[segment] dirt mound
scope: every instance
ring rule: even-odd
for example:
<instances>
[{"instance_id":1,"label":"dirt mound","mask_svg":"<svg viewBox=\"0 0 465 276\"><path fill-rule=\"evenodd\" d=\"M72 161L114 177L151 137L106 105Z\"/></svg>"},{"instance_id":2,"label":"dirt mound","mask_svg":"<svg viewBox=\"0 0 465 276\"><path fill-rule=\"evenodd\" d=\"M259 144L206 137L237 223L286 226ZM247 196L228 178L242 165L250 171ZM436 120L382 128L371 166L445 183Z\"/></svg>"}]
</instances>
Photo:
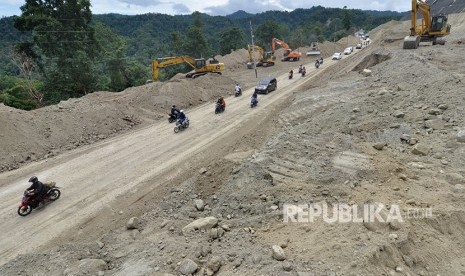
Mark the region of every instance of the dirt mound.
<instances>
[{"instance_id":1,"label":"dirt mound","mask_svg":"<svg viewBox=\"0 0 465 276\"><path fill-rule=\"evenodd\" d=\"M359 72L377 65L385 61L390 59L391 57L390 55L386 54L372 53L364 58L359 64L352 69L352 71L356 71Z\"/></svg>"}]
</instances>

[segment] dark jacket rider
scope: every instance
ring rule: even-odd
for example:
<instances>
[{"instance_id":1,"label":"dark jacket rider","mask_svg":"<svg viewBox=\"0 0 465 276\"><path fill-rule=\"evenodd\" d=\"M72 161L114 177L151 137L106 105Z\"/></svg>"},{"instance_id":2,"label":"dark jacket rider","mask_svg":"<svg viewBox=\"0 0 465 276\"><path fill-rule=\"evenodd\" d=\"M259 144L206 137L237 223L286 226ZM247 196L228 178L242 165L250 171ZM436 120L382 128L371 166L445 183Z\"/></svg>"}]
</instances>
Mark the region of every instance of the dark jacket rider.
<instances>
[{"instance_id":1,"label":"dark jacket rider","mask_svg":"<svg viewBox=\"0 0 465 276\"><path fill-rule=\"evenodd\" d=\"M179 108L178 110L174 104L171 109L171 115L173 115L174 117L178 117L177 116L179 113Z\"/></svg>"},{"instance_id":2,"label":"dark jacket rider","mask_svg":"<svg viewBox=\"0 0 465 276\"><path fill-rule=\"evenodd\" d=\"M43 183L39 181L37 177L35 176L34 176L29 179L29 182L32 182L32 185L26 190L29 191L33 191L34 193L34 198L39 202L43 201L42 197L42 193L43 193L45 189Z\"/></svg>"}]
</instances>

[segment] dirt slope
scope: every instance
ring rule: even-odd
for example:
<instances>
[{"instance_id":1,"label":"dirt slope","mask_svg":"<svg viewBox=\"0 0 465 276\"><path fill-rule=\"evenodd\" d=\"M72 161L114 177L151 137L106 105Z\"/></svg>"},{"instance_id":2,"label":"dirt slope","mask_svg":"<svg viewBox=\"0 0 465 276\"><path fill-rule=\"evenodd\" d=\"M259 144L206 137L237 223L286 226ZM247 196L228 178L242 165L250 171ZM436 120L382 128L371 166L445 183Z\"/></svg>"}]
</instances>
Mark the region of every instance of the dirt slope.
<instances>
[{"instance_id":1,"label":"dirt slope","mask_svg":"<svg viewBox=\"0 0 465 276\"><path fill-rule=\"evenodd\" d=\"M202 104L189 110L193 127L175 136L165 121L143 125L123 135L80 148L0 175L1 260L0 275L167 275L195 274L201 275L297 275L464 275L465 229L465 151L464 66L464 14L449 16L453 27L446 46L425 46L413 51L402 50L402 40L408 28L407 22L391 22L370 32L374 44L337 62L327 60L317 72L313 68L306 78L287 79L285 74L293 64L278 64L259 72L279 75L278 91L260 97L258 109L248 108L249 89L242 98L228 98L226 113L214 117L212 103ZM392 208L399 206L405 221L401 223L327 223L320 220L313 223L283 223L284 204L323 203L331 205L340 204L360 205L377 202ZM63 198L22 220L14 212L26 179L33 173L44 179L54 179L63 186ZM224 72L230 86L235 79L250 85L255 82L255 73L238 66L231 72ZM183 228L197 218L214 217L218 222L203 230L190 232ZM409 216L409 210L431 210L433 217ZM127 219L137 216L140 222L131 229L126 228ZM36 229L32 238L25 234L28 229ZM272 254L272 246L283 252ZM360 74L367 67L372 73ZM41 247L40 255L32 251Z\"/></svg>"}]
</instances>

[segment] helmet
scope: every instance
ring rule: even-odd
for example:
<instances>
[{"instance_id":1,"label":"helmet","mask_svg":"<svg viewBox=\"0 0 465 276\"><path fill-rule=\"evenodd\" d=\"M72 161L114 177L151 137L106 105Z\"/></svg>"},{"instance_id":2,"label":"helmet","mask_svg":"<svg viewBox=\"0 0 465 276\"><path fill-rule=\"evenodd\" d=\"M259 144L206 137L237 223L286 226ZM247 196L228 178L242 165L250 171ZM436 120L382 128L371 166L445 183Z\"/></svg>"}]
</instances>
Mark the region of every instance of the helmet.
<instances>
[{"instance_id":1,"label":"helmet","mask_svg":"<svg viewBox=\"0 0 465 276\"><path fill-rule=\"evenodd\" d=\"M28 182L30 182L34 183L38 181L38 178L36 176L32 176L29 180Z\"/></svg>"},{"instance_id":2,"label":"helmet","mask_svg":"<svg viewBox=\"0 0 465 276\"><path fill-rule=\"evenodd\" d=\"M172 108L176 108L175 104L174 106L173 104Z\"/></svg>"},{"instance_id":3,"label":"helmet","mask_svg":"<svg viewBox=\"0 0 465 276\"><path fill-rule=\"evenodd\" d=\"M180 109L180 113L183 113L185 111L181 110Z\"/></svg>"}]
</instances>

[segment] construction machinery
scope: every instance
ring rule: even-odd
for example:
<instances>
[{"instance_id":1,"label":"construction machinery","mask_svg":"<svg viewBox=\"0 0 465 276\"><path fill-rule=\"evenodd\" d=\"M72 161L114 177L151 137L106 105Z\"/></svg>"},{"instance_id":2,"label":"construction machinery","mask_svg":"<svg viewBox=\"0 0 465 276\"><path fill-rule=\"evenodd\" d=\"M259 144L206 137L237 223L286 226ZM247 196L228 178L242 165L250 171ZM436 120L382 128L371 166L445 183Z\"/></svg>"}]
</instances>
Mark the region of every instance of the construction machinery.
<instances>
[{"instance_id":1,"label":"construction machinery","mask_svg":"<svg viewBox=\"0 0 465 276\"><path fill-rule=\"evenodd\" d=\"M248 61L247 66L249 69L253 69L254 61L253 56L253 52L255 51L259 53L259 57L255 64L257 66L261 66L265 67L269 66L273 66L276 59L275 55L274 57L274 52L272 51L265 52L262 48L256 45L248 45L249 63Z\"/></svg>"},{"instance_id":2,"label":"construction machinery","mask_svg":"<svg viewBox=\"0 0 465 276\"><path fill-rule=\"evenodd\" d=\"M311 49L308 51L307 51L306 55L308 56L312 56L321 55L321 51L319 49L318 44L317 42L313 42L311 46Z\"/></svg>"},{"instance_id":3,"label":"construction machinery","mask_svg":"<svg viewBox=\"0 0 465 276\"><path fill-rule=\"evenodd\" d=\"M420 42L432 42L433 45L439 44L444 45L445 41L442 37L450 33L451 26L447 23L448 17L442 14L434 16L431 16L430 5L421 0L412 0L411 22L410 35L404 38L403 49L415 49L419 47ZM421 23L418 22L418 13L422 13Z\"/></svg>"},{"instance_id":4,"label":"construction machinery","mask_svg":"<svg viewBox=\"0 0 465 276\"><path fill-rule=\"evenodd\" d=\"M159 58L152 61L152 69L154 81L158 81L159 70L162 68L179 64L187 64L195 70L185 75L188 78L195 78L209 73L213 73L220 74L224 69L224 64L213 58L207 63L207 60L203 58L197 59L193 58L189 56L180 56L176 57L169 57Z\"/></svg>"},{"instance_id":5,"label":"construction machinery","mask_svg":"<svg viewBox=\"0 0 465 276\"><path fill-rule=\"evenodd\" d=\"M279 45L285 49L284 56L282 60L283 61L296 61L300 60L301 54L301 52L293 51L284 41L274 38L272 40L272 47L273 53L276 49L276 44Z\"/></svg>"}]
</instances>

